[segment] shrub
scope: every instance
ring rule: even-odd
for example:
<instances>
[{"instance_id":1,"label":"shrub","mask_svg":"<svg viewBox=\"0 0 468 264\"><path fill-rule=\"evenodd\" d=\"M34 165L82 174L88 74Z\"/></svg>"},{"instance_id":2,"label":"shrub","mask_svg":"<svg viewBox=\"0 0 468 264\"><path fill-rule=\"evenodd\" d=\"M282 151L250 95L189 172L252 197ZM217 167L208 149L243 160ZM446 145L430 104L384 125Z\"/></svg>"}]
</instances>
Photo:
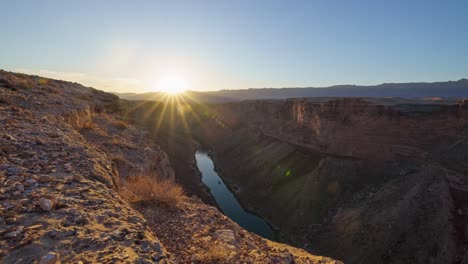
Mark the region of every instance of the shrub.
<instances>
[{"instance_id":1,"label":"shrub","mask_svg":"<svg viewBox=\"0 0 468 264\"><path fill-rule=\"evenodd\" d=\"M181 202L185 197L184 192L181 186L172 181L168 180L161 180L153 176L149 175L139 175L137 176L130 176L125 179L124 183L124 187L134 194L136 198L135 202L141 203L146 205L149 204L159 204L169 206L174 206Z\"/></svg>"}]
</instances>

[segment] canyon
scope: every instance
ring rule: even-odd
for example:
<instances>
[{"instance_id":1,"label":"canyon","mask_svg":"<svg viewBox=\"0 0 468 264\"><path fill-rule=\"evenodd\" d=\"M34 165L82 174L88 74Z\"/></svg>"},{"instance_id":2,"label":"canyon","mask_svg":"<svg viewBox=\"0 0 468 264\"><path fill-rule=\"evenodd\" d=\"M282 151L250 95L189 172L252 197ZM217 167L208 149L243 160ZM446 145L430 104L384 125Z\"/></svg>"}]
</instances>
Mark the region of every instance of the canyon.
<instances>
[{"instance_id":1,"label":"canyon","mask_svg":"<svg viewBox=\"0 0 468 264\"><path fill-rule=\"evenodd\" d=\"M136 116L153 111L149 119L167 119L162 125L153 129L155 133L172 128L172 136L162 138L171 144L181 144L175 149L181 149L190 156L185 162L179 157L179 166L197 173L192 156L198 148L208 149L216 170L247 210L259 215L279 231L280 241L295 245L315 254L330 256L348 263L463 263L467 261L468 172L466 161L468 153L468 102L463 100L383 98L328 98L302 98L282 100L255 100L217 104L196 104L154 103L139 103L135 109ZM183 186L191 185L202 198L208 192L204 186L193 184L195 178L181 175L179 180ZM170 157L184 155L175 151ZM170 111L174 107L183 111ZM162 105L170 105L163 111Z\"/></svg>"},{"instance_id":2,"label":"canyon","mask_svg":"<svg viewBox=\"0 0 468 264\"><path fill-rule=\"evenodd\" d=\"M353 263L467 263L468 229L468 100L440 98L409 99L390 97L323 97L212 103L185 102L176 96L163 98L159 101L135 101L123 100L114 95L73 83L14 73L0 71L0 223L0 262L5 263L114 263ZM248 231L227 216L212 187L202 180L206 171L199 166L201 149L205 159L211 159L210 172L218 174L222 179L215 178L247 214L252 214L266 222L276 233L275 242ZM137 203L128 183L134 175L157 178L183 187L185 195L171 205Z\"/></svg>"},{"instance_id":3,"label":"canyon","mask_svg":"<svg viewBox=\"0 0 468 264\"><path fill-rule=\"evenodd\" d=\"M5 0L0 3L3 24L0 35L0 264L389 264L468 264L468 45L468 1L423 1L205 0L71 1Z\"/></svg>"},{"instance_id":4,"label":"canyon","mask_svg":"<svg viewBox=\"0 0 468 264\"><path fill-rule=\"evenodd\" d=\"M467 168L465 163L468 152L467 146L467 101L448 106L419 104L407 105L384 101L341 98L319 101L312 99L289 100L281 102L258 101L218 106L219 121L234 130L224 134L212 144L214 158L227 182L237 187L239 198L279 228L287 239L291 238L311 251L340 259L348 263L417 263L448 263L465 257L456 254L466 254L466 234ZM453 237L453 232L462 235Z\"/></svg>"}]
</instances>

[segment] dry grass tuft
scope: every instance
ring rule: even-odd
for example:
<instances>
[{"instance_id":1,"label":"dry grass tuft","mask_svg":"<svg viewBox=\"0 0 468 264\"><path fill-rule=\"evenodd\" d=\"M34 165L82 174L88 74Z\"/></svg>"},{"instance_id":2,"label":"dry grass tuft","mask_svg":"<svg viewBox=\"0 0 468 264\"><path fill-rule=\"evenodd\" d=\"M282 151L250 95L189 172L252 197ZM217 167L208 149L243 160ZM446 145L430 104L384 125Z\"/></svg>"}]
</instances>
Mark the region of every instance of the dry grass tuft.
<instances>
[{"instance_id":1,"label":"dry grass tuft","mask_svg":"<svg viewBox=\"0 0 468 264\"><path fill-rule=\"evenodd\" d=\"M128 128L128 124L126 122L118 120L114 120L113 122L112 120L112 125L117 128L121 130L127 129Z\"/></svg>"},{"instance_id":2,"label":"dry grass tuft","mask_svg":"<svg viewBox=\"0 0 468 264\"><path fill-rule=\"evenodd\" d=\"M196 255L197 260L201 262L202 263L212 264L225 263L229 263L229 261L228 261L231 251L225 245L215 244L209 247L205 253L199 254Z\"/></svg>"},{"instance_id":3,"label":"dry grass tuft","mask_svg":"<svg viewBox=\"0 0 468 264\"><path fill-rule=\"evenodd\" d=\"M150 175L140 175L136 176L131 176L127 177L124 183L124 187L128 190L135 195L136 199L134 198L133 202L141 203L146 205L151 204L158 204L167 206L171 207L175 206L184 200L185 196L184 192L181 186L172 181L168 180L161 180L157 178Z\"/></svg>"},{"instance_id":4,"label":"dry grass tuft","mask_svg":"<svg viewBox=\"0 0 468 264\"><path fill-rule=\"evenodd\" d=\"M82 126L81 129L86 130L94 130L98 127L97 126L93 121L89 121L85 122Z\"/></svg>"},{"instance_id":5,"label":"dry grass tuft","mask_svg":"<svg viewBox=\"0 0 468 264\"><path fill-rule=\"evenodd\" d=\"M136 146L130 142L129 142L123 138L115 136L116 137L113 137L107 142L102 143L107 146L113 146L111 145L117 146L123 148L133 149L133 150L137 149L137 146Z\"/></svg>"},{"instance_id":6,"label":"dry grass tuft","mask_svg":"<svg viewBox=\"0 0 468 264\"><path fill-rule=\"evenodd\" d=\"M26 78L18 79L16 83L15 84L15 88L17 89L21 89L26 90L34 88L36 84L28 77Z\"/></svg>"},{"instance_id":7,"label":"dry grass tuft","mask_svg":"<svg viewBox=\"0 0 468 264\"><path fill-rule=\"evenodd\" d=\"M117 165L117 166L126 164L127 162L127 161L124 155L122 154L117 154L119 155L114 155L112 158L113 163Z\"/></svg>"},{"instance_id":8,"label":"dry grass tuft","mask_svg":"<svg viewBox=\"0 0 468 264\"><path fill-rule=\"evenodd\" d=\"M98 115L109 124L114 127L122 130L126 129L129 127L129 123L122 120L117 119L118 117L117 116L106 113L101 113L103 110L104 109L100 109L99 112L102 114ZM95 110L96 112L96 109Z\"/></svg>"}]
</instances>

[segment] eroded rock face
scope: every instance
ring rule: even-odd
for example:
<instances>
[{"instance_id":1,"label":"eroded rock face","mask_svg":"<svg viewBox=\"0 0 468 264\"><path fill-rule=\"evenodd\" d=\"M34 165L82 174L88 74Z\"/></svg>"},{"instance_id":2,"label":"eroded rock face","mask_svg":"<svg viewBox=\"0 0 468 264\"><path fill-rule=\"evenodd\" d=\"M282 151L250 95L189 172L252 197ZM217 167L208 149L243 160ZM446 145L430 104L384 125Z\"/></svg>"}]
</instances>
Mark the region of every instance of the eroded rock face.
<instances>
[{"instance_id":1,"label":"eroded rock face","mask_svg":"<svg viewBox=\"0 0 468 264\"><path fill-rule=\"evenodd\" d=\"M467 227L455 209L467 207L468 182L467 171L468 145L466 141L468 134L468 112L463 101L457 104L445 104L429 101L412 101L389 98L376 99L368 98L319 98L312 99L270 100L223 104L214 106L215 121L205 120L203 131L197 136L210 143L218 170L228 184L235 188L241 201L280 228L285 239L289 239L315 253L331 256L349 263L399 263L409 261L419 263L449 263L462 260L467 237L463 235Z\"/></svg>"}]
</instances>

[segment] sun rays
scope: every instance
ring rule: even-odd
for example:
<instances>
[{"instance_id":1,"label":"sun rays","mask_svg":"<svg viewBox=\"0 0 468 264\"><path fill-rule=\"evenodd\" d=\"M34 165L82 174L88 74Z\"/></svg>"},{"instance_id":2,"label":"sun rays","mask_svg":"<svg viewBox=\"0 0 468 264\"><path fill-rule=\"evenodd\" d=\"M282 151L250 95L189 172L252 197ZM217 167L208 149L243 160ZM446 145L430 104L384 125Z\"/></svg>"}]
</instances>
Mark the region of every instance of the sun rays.
<instances>
[{"instance_id":1,"label":"sun rays","mask_svg":"<svg viewBox=\"0 0 468 264\"><path fill-rule=\"evenodd\" d=\"M151 99L149 97L146 101L142 101L132 107L131 112L137 113L140 117L136 117L146 125L153 124L150 130L151 134L155 137L159 137L168 134L172 137L179 136L184 139L193 139L193 128L203 124L207 117L204 113L211 113L212 109L208 106L199 102L187 92L183 92L181 93L158 93L151 100L157 100L155 101L147 101Z\"/></svg>"}]
</instances>

